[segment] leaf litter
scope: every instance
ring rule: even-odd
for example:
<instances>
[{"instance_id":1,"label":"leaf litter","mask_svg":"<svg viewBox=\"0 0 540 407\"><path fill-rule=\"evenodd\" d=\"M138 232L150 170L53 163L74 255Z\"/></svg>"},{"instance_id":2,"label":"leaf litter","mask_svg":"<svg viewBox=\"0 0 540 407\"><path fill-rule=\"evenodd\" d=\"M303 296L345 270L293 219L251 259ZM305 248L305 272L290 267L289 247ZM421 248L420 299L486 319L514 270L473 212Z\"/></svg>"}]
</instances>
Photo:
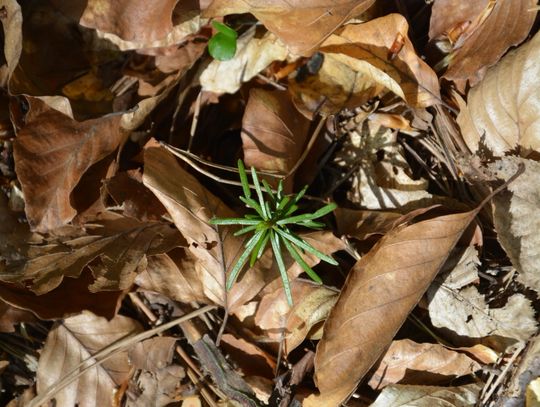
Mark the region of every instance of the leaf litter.
<instances>
[{"instance_id":1,"label":"leaf litter","mask_svg":"<svg viewBox=\"0 0 540 407\"><path fill-rule=\"evenodd\" d=\"M144 1L26 2L0 1L3 49L0 108L0 364L3 405L110 406L220 405L389 406L415 405L494 406L506 399L533 406L540 398L536 389L539 297L538 260L538 80L538 10L534 0L403 2L252 1L158 2L150 9ZM292 254L277 238L257 248L248 267L235 266L250 243L227 218L243 219L245 226L278 232L271 219L255 219L249 209L271 212L263 200L300 192L308 184L304 198L292 204L299 214L320 214L322 218L290 217L287 232L298 249ZM236 169L238 158L260 175L266 199L255 185L252 205L247 180ZM221 49L214 27L226 27L226 49ZM321 279L307 281L306 269ZM319 230L307 232L297 227L304 224Z\"/></svg>"}]
</instances>

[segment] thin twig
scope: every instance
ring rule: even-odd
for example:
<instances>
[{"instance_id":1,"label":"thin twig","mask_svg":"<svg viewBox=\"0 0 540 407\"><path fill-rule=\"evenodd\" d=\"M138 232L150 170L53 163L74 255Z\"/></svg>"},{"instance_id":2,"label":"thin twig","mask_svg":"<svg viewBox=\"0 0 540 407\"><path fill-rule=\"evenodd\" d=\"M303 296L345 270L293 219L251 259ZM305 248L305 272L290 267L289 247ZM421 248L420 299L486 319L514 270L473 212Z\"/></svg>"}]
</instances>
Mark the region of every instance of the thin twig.
<instances>
[{"instance_id":1,"label":"thin twig","mask_svg":"<svg viewBox=\"0 0 540 407\"><path fill-rule=\"evenodd\" d=\"M195 108L192 122L190 130L190 136L187 149L188 152L191 151L192 144L195 134L198 122L199 115L200 113L200 109L202 94L202 90L200 90L195 103Z\"/></svg>"}]
</instances>

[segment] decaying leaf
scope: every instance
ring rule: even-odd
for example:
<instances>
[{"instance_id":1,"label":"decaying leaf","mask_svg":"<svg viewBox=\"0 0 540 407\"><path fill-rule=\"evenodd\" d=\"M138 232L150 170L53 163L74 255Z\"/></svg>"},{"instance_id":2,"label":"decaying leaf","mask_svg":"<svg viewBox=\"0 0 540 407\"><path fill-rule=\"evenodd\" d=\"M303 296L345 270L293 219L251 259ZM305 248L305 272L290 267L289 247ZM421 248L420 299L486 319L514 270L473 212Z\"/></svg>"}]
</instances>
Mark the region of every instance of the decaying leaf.
<instances>
[{"instance_id":1,"label":"decaying leaf","mask_svg":"<svg viewBox=\"0 0 540 407\"><path fill-rule=\"evenodd\" d=\"M392 342L368 383L373 389L381 389L390 384L408 384L431 385L449 383L453 378L471 374L480 368L479 364L464 354L446 348L441 345L427 343L421 344L405 339Z\"/></svg>"},{"instance_id":2,"label":"decaying leaf","mask_svg":"<svg viewBox=\"0 0 540 407\"><path fill-rule=\"evenodd\" d=\"M39 360L37 376L37 391L38 395L43 393L81 363L106 346L128 335L142 331L140 324L134 320L123 316L117 316L108 322L105 318L95 316L89 312L77 316L65 319L62 323L57 323L49 333ZM130 368L127 351L121 351L102 363L90 369L73 382L55 394L56 406L61 407L82 406L112 406L116 388L130 377Z\"/></svg>"},{"instance_id":3,"label":"decaying leaf","mask_svg":"<svg viewBox=\"0 0 540 407\"><path fill-rule=\"evenodd\" d=\"M325 324L323 337L318 345L315 362L316 383L322 394L306 399L307 406L328 405L337 405L349 395L387 346L412 309L420 299L444 263L454 246L477 212L473 211L438 217L394 230L385 235L352 269L338 299Z\"/></svg>"},{"instance_id":4,"label":"decaying leaf","mask_svg":"<svg viewBox=\"0 0 540 407\"><path fill-rule=\"evenodd\" d=\"M259 0L251 1L237 0L233 1L227 0L214 0L208 9L204 11L203 16L208 17L224 16L229 14L246 13L251 13L272 32L284 42L292 53L302 55L310 55L315 48L338 27L349 19L360 14L366 10L373 4L375 0L359 0L355 1L343 0L336 1L318 0L307 2L300 0L287 1L283 0Z\"/></svg>"},{"instance_id":5,"label":"decaying leaf","mask_svg":"<svg viewBox=\"0 0 540 407\"><path fill-rule=\"evenodd\" d=\"M253 89L250 94L242 122L242 139L244 155L244 161L247 166L252 166L260 170L275 172L285 175L292 169L304 150L308 135L309 121L298 112L294 107L287 92L277 91L266 91L259 89ZM278 185L275 179L267 178L270 184Z\"/></svg>"},{"instance_id":6,"label":"decaying leaf","mask_svg":"<svg viewBox=\"0 0 540 407\"><path fill-rule=\"evenodd\" d=\"M439 85L436 75L432 70L416 53L412 44L408 38L408 24L405 18L398 14L391 14L362 24L354 24L346 25L342 31L329 37L322 45L321 51L344 54L372 67L371 72L366 69L357 71L367 73L366 79L383 86L388 90L405 99L411 106L424 107L440 102ZM397 36L401 36L403 40L403 45L394 57L391 51L392 46Z\"/></svg>"},{"instance_id":7,"label":"decaying leaf","mask_svg":"<svg viewBox=\"0 0 540 407\"><path fill-rule=\"evenodd\" d=\"M0 84L5 87L19 60L22 50L22 15L21 8L16 0L7 0L2 2L2 6L5 11L6 16L2 19L2 23L4 38L4 43L3 52L5 60L5 64L0 69Z\"/></svg>"},{"instance_id":8,"label":"decaying leaf","mask_svg":"<svg viewBox=\"0 0 540 407\"><path fill-rule=\"evenodd\" d=\"M70 200L71 194L84 174L91 166L115 151L125 139L126 135L120 127L121 115L112 115L101 118L78 122L49 107L37 98L28 98L29 110L25 118L25 123L17 133L17 137L14 147L15 166L25 198L25 210L32 229L41 232L47 232L64 225L73 219L77 213Z\"/></svg>"},{"instance_id":9,"label":"decaying leaf","mask_svg":"<svg viewBox=\"0 0 540 407\"><path fill-rule=\"evenodd\" d=\"M186 402L185 394L190 392L189 385L182 385L181 382L186 376L184 368L178 365L170 365L155 372L145 371L141 372L137 377L136 383L131 382L127 391L127 399L125 403L126 407L167 406L177 404L179 399L184 399L182 406L183 407Z\"/></svg>"},{"instance_id":10,"label":"decaying leaf","mask_svg":"<svg viewBox=\"0 0 540 407\"><path fill-rule=\"evenodd\" d=\"M517 279L526 286L536 291L540 296L540 236L539 232L540 228L540 186L538 182L538 175L540 171L540 164L536 161L523 159L516 157L507 157L489 165L490 171L500 179L508 181L511 171L515 171L520 163L525 164L525 172L509 186L509 192L494 198L494 222L500 241L518 272Z\"/></svg>"},{"instance_id":11,"label":"decaying leaf","mask_svg":"<svg viewBox=\"0 0 540 407\"><path fill-rule=\"evenodd\" d=\"M449 406L456 407L471 407L475 406L478 400L481 386L477 384L471 384L457 387L414 386L410 385L393 385L386 387L370 407L405 407L413 405L416 407L445 407Z\"/></svg>"},{"instance_id":12,"label":"decaying leaf","mask_svg":"<svg viewBox=\"0 0 540 407\"><path fill-rule=\"evenodd\" d=\"M474 86L481 80L488 68L496 63L509 48L522 42L527 36L535 20L536 14L534 10L536 0L507 0L505 1L488 1L483 11L471 21L471 30L475 28L471 34L463 40L463 45L455 51L451 53L449 66L443 77L454 82L462 92L467 85ZM439 10L448 15L452 14L451 6L454 2L442 1Z\"/></svg>"},{"instance_id":13,"label":"decaying leaf","mask_svg":"<svg viewBox=\"0 0 540 407\"><path fill-rule=\"evenodd\" d=\"M308 336L312 339L319 339L322 333L321 326L337 299L337 292L327 287L315 284L306 280L296 279L291 282L291 288L293 300L293 307L289 306L282 288L265 295L262 299L255 315L255 324L260 328L266 331L268 338L277 342L284 339L284 352L288 353L295 349Z\"/></svg>"},{"instance_id":14,"label":"decaying leaf","mask_svg":"<svg viewBox=\"0 0 540 407\"><path fill-rule=\"evenodd\" d=\"M148 3L144 1L125 1L89 0L80 19L80 25L87 27L97 29L108 39L124 50L131 49L149 48L176 44L181 42L189 35L198 31L201 27L200 10L191 2L172 0L162 0L152 3L152 7L148 7Z\"/></svg>"},{"instance_id":15,"label":"decaying leaf","mask_svg":"<svg viewBox=\"0 0 540 407\"><path fill-rule=\"evenodd\" d=\"M130 362L135 368L153 372L156 372L165 367L171 364L174 352L174 347L178 338L163 336L148 339L138 343L132 348L128 352Z\"/></svg>"},{"instance_id":16,"label":"decaying leaf","mask_svg":"<svg viewBox=\"0 0 540 407\"><path fill-rule=\"evenodd\" d=\"M288 54L286 47L272 33L267 33L261 38L254 37L256 30L250 30L243 35L238 39L235 57L227 61L221 61L215 60L211 62L201 75L200 82L203 90L219 93L235 93L241 86L245 82L250 80L274 61L280 61L285 59Z\"/></svg>"},{"instance_id":17,"label":"decaying leaf","mask_svg":"<svg viewBox=\"0 0 540 407\"><path fill-rule=\"evenodd\" d=\"M477 152L480 146L485 146L496 156L501 156L510 151L519 148L522 155L526 156L533 151L540 152L540 98L537 91L540 81L540 68L537 62L540 58L540 34L536 34L530 41L507 55L495 66L489 69L484 79L469 92L467 104L460 100L460 113L457 119L465 141L472 152ZM499 2L496 4L504 4L513 2Z\"/></svg>"}]
</instances>

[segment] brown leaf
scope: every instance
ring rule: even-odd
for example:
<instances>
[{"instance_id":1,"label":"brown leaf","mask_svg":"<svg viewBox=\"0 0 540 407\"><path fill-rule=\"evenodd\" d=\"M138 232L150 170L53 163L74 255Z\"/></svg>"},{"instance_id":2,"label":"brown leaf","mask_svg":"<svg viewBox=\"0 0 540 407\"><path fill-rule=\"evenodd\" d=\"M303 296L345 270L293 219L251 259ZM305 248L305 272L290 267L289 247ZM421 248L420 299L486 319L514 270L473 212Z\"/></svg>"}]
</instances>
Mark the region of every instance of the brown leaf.
<instances>
[{"instance_id":1,"label":"brown leaf","mask_svg":"<svg viewBox=\"0 0 540 407\"><path fill-rule=\"evenodd\" d=\"M534 151L540 152L540 98L537 90L540 85L540 66L536 63L540 58L540 34L536 34L531 40L508 54L495 66L489 70L483 80L469 92L467 105L458 98L460 106L460 112L457 119L464 139L471 151L475 152L484 145L496 156L502 156L506 153L520 147L521 154L525 156Z\"/></svg>"},{"instance_id":2,"label":"brown leaf","mask_svg":"<svg viewBox=\"0 0 540 407\"><path fill-rule=\"evenodd\" d=\"M375 389L382 389L391 383L431 385L447 383L456 377L468 375L481 368L479 364L464 354L450 350L438 344L419 344L408 339L393 341L389 348L384 355L376 370L369 380L369 386Z\"/></svg>"},{"instance_id":3,"label":"brown leaf","mask_svg":"<svg viewBox=\"0 0 540 407\"><path fill-rule=\"evenodd\" d=\"M281 287L275 291L265 295L262 299L255 315L255 321L256 325L267 332L266 336L278 342L284 337L285 341L283 350L287 354L297 347L309 336L310 339L320 339L321 326L337 300L337 291L302 279L296 279L291 282L291 289L293 300L293 307L288 304L284 291Z\"/></svg>"},{"instance_id":4,"label":"brown leaf","mask_svg":"<svg viewBox=\"0 0 540 407\"><path fill-rule=\"evenodd\" d=\"M509 48L522 42L527 36L533 25L536 15L536 11L531 11L536 4L536 0L508 0L504 1L489 2L486 7L492 10L487 9L485 14L481 15L478 28L468 37L464 41L463 46L451 53L449 66L443 77L454 82L459 90L464 91L467 84L474 86L481 80L488 68L496 63ZM446 7L444 13L451 14Z\"/></svg>"},{"instance_id":5,"label":"brown leaf","mask_svg":"<svg viewBox=\"0 0 540 407\"><path fill-rule=\"evenodd\" d=\"M340 53L367 63L376 69L371 73L364 69L367 79L383 86L404 99L411 105L417 107L424 107L441 102L438 79L434 71L417 55L413 46L407 35L409 27L406 19L398 14L392 14L361 24L350 24L345 26L342 31L329 37L321 46L321 51L326 52ZM397 37L403 38L403 44L396 54L391 52Z\"/></svg>"},{"instance_id":6,"label":"brown leaf","mask_svg":"<svg viewBox=\"0 0 540 407\"><path fill-rule=\"evenodd\" d=\"M155 372L171 364L174 353L174 349L177 339L173 337L166 337L164 336L152 338L139 342L129 350L128 355L130 362L135 368Z\"/></svg>"},{"instance_id":7,"label":"brown leaf","mask_svg":"<svg viewBox=\"0 0 540 407\"><path fill-rule=\"evenodd\" d=\"M374 0L337 1L319 0L307 2L300 0L287 1L283 0L257 0L247 2L243 0L214 0L210 6L204 11L203 16L208 17L224 16L229 14L244 13L251 13L286 44L292 53L309 56L320 43L342 24L351 18L360 14L366 10L373 4Z\"/></svg>"},{"instance_id":8,"label":"brown leaf","mask_svg":"<svg viewBox=\"0 0 540 407\"><path fill-rule=\"evenodd\" d=\"M406 407L412 404L416 407L441 407L445 406L466 407L474 406L478 402L481 388L479 384L474 383L462 386L452 387L419 386L405 385L392 385L385 388L370 407Z\"/></svg>"},{"instance_id":9,"label":"brown leaf","mask_svg":"<svg viewBox=\"0 0 540 407\"><path fill-rule=\"evenodd\" d=\"M5 17L2 18L2 24L4 37L3 52L5 60L5 64L0 69L0 85L5 88L9 79L17 65L22 51L22 15L21 8L15 0L2 1L2 6L5 11Z\"/></svg>"},{"instance_id":10,"label":"brown leaf","mask_svg":"<svg viewBox=\"0 0 540 407\"><path fill-rule=\"evenodd\" d=\"M242 139L245 164L261 170L279 173L283 175L287 174L294 166L304 150L307 139L310 122L295 109L287 92L281 91L267 91L260 89L251 89L245 112L242 121ZM276 179L266 177L271 184L277 185Z\"/></svg>"},{"instance_id":11,"label":"brown leaf","mask_svg":"<svg viewBox=\"0 0 540 407\"><path fill-rule=\"evenodd\" d=\"M0 332L14 332L16 324L24 322L35 322L36 320L35 316L31 313L27 311L20 309L16 308L1 300L0 301ZM0 290L0 297L1 295L1 288Z\"/></svg>"},{"instance_id":12,"label":"brown leaf","mask_svg":"<svg viewBox=\"0 0 540 407\"><path fill-rule=\"evenodd\" d=\"M374 234L384 235L394 227L395 223L401 216L399 213L382 211L356 210L344 208L337 208L334 212L337 224L339 235L344 235L362 240Z\"/></svg>"},{"instance_id":13,"label":"brown leaf","mask_svg":"<svg viewBox=\"0 0 540 407\"><path fill-rule=\"evenodd\" d=\"M469 212L438 217L394 230L385 235L354 267L349 275L338 300L325 324L323 337L318 346L315 362L317 386L321 392L321 396L311 396L307 405L336 405L346 398L388 345L410 312L420 299L444 263L452 249L478 211L474 210Z\"/></svg>"},{"instance_id":14,"label":"brown leaf","mask_svg":"<svg viewBox=\"0 0 540 407\"><path fill-rule=\"evenodd\" d=\"M42 232L47 232L64 225L74 218L77 213L70 202L70 195L85 172L93 165L117 149L126 137L120 126L121 115L112 115L101 118L78 122L49 107L37 98L28 98L29 110L25 119L25 124L17 133L14 149L15 167L25 198L25 210L32 229Z\"/></svg>"},{"instance_id":15,"label":"brown leaf","mask_svg":"<svg viewBox=\"0 0 540 407\"><path fill-rule=\"evenodd\" d=\"M433 3L429 25L429 35L430 41L438 37L448 35L451 31L463 23L467 23L471 24L482 12L488 4L489 0L479 0L472 2L464 2L460 0L438 0Z\"/></svg>"},{"instance_id":16,"label":"brown leaf","mask_svg":"<svg viewBox=\"0 0 540 407\"><path fill-rule=\"evenodd\" d=\"M178 400L183 399L182 406L186 403L186 399L185 395L189 393L190 389L189 384L181 385L182 381L185 377L185 369L175 364L161 369L156 372L142 371L137 377L136 383L130 382L127 394L126 407L168 406L178 404Z\"/></svg>"},{"instance_id":17,"label":"brown leaf","mask_svg":"<svg viewBox=\"0 0 540 407\"><path fill-rule=\"evenodd\" d=\"M48 242L48 244L31 246L28 260L11 265L0 277L4 282L27 282L36 294L44 294L59 286L64 277L77 278L85 266L89 266L95 278L89 289L94 292L106 290L117 291L130 287L135 277L137 269L146 254L162 253L182 244L183 240L176 230L168 224L156 222L142 223L130 218L126 218L109 212L85 227L84 232L76 230L62 238Z\"/></svg>"},{"instance_id":18,"label":"brown leaf","mask_svg":"<svg viewBox=\"0 0 540 407\"><path fill-rule=\"evenodd\" d=\"M273 379L276 366L275 360L266 352L254 344L230 334L224 334L221 339L220 345L240 369L244 376L259 376Z\"/></svg>"},{"instance_id":19,"label":"brown leaf","mask_svg":"<svg viewBox=\"0 0 540 407\"><path fill-rule=\"evenodd\" d=\"M89 312L77 316L65 319L62 323L56 324L49 333L39 360L37 376L37 395L44 393L52 385L89 357L105 347L129 334L141 332L142 328L137 321L123 316L117 316L108 322L105 318L95 316ZM86 406L112 406L117 386L129 379L131 368L129 364L127 351L120 351L102 363L90 369L73 382L55 394L56 403L57 407Z\"/></svg>"}]
</instances>

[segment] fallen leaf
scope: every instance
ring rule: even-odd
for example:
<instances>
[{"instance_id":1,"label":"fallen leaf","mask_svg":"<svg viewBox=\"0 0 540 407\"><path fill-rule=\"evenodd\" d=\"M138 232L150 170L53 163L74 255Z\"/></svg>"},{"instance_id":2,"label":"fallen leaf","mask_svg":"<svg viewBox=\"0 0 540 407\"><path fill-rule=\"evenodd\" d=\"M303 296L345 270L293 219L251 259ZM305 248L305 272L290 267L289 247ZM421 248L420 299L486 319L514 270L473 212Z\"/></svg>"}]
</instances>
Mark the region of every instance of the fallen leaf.
<instances>
[{"instance_id":1,"label":"fallen leaf","mask_svg":"<svg viewBox=\"0 0 540 407\"><path fill-rule=\"evenodd\" d=\"M497 63L503 54L511 47L520 43L525 40L534 23L536 15L534 8L536 4L536 0L506 0L487 3L486 15L481 16L483 20L479 22L480 26L468 37L464 41L462 46L450 54L450 62L443 78L453 81L460 91L464 91L467 85L474 86L480 81L489 67ZM447 15L453 13L446 11Z\"/></svg>"},{"instance_id":2,"label":"fallen leaf","mask_svg":"<svg viewBox=\"0 0 540 407\"><path fill-rule=\"evenodd\" d=\"M21 8L16 0L6 0L1 3L6 15L2 20L2 24L4 37L3 52L5 60L5 64L0 69L0 85L5 88L12 74L18 63L22 50L22 15Z\"/></svg>"},{"instance_id":3,"label":"fallen leaf","mask_svg":"<svg viewBox=\"0 0 540 407\"><path fill-rule=\"evenodd\" d=\"M481 388L480 384L469 384L464 386L452 387L418 386L406 385L392 385L385 388L370 407L406 407L414 405L416 407L445 407L449 406L456 407L474 407L478 401Z\"/></svg>"},{"instance_id":4,"label":"fallen leaf","mask_svg":"<svg viewBox=\"0 0 540 407\"><path fill-rule=\"evenodd\" d=\"M347 24L340 33L331 35L321 46L321 51L344 54L372 67L370 71L364 67L363 72L368 74L366 79L383 86L388 90L403 98L409 105L417 107L425 107L441 102L438 80L435 73L416 53L407 35L409 26L406 19L398 14L392 14L361 24ZM391 57L390 51L395 40L398 35L403 38L403 45L395 57Z\"/></svg>"},{"instance_id":5,"label":"fallen leaf","mask_svg":"<svg viewBox=\"0 0 540 407\"><path fill-rule=\"evenodd\" d=\"M466 213L442 216L393 230L385 235L369 252L358 261L349 274L338 300L325 324L323 337L318 345L315 361L315 374L317 386L322 393L318 396L313 395L306 399L307 406L326 405L337 405L349 395L388 345L410 312L420 299L448 257L452 249L478 212L474 210Z\"/></svg>"},{"instance_id":6,"label":"fallen leaf","mask_svg":"<svg viewBox=\"0 0 540 407\"><path fill-rule=\"evenodd\" d=\"M243 376L257 376L269 378L273 378L276 366L276 361L266 352L255 344L249 342L242 338L226 333L221 338L220 346L241 370Z\"/></svg>"},{"instance_id":7,"label":"fallen leaf","mask_svg":"<svg viewBox=\"0 0 540 407\"><path fill-rule=\"evenodd\" d=\"M266 33L262 38L256 38L254 29L247 32L240 37L237 42L237 50L234 58L227 61L221 61L215 60L210 63L202 73L200 77L200 81L203 91L209 91L217 93L234 93L239 90L242 84L249 81L274 61L279 60L284 60L288 54L286 47L282 44L280 40L270 33Z\"/></svg>"},{"instance_id":8,"label":"fallen leaf","mask_svg":"<svg viewBox=\"0 0 540 407\"><path fill-rule=\"evenodd\" d=\"M283 351L288 354L301 344L308 337L312 339L319 339L322 332L321 328L324 321L337 300L337 294L336 290L301 279L296 279L291 282L291 289L293 301L292 307L288 304L284 291L281 287L275 291L264 295L255 314L255 324L261 329L265 331L268 339L278 342L284 339Z\"/></svg>"},{"instance_id":9,"label":"fallen leaf","mask_svg":"<svg viewBox=\"0 0 540 407\"><path fill-rule=\"evenodd\" d=\"M341 25L351 18L359 15L366 10L373 4L375 0L338 1L318 0L307 3L300 0L289 1L281 0L257 0L248 2L243 0L214 0L210 6L202 13L204 17L216 17L231 14L251 13L273 33L283 41L292 53L309 56L320 43Z\"/></svg>"},{"instance_id":10,"label":"fallen leaf","mask_svg":"<svg viewBox=\"0 0 540 407\"><path fill-rule=\"evenodd\" d=\"M120 115L112 115L101 118L78 122L51 108L37 98L28 98L29 110L25 118L25 123L18 132L14 147L15 168L25 197L25 210L32 229L41 232L47 232L64 225L73 219L77 213L70 202L71 194L86 171L93 165L117 149L127 137L120 127Z\"/></svg>"},{"instance_id":11,"label":"fallen leaf","mask_svg":"<svg viewBox=\"0 0 540 407\"><path fill-rule=\"evenodd\" d=\"M540 34L536 34L531 40L508 54L495 66L489 70L483 80L469 92L467 104L458 98L460 110L457 120L465 141L472 152L477 152L481 145L485 146L496 156L502 156L508 152L520 147L521 154L526 156L533 151L540 152L540 103L538 93L534 91L539 85L540 68L536 62L540 57ZM512 2L498 2L497 4L508 4Z\"/></svg>"},{"instance_id":12,"label":"fallen leaf","mask_svg":"<svg viewBox=\"0 0 540 407\"><path fill-rule=\"evenodd\" d=\"M155 372L170 365L174 354L174 348L178 338L163 336L149 339L139 342L128 351L129 360L131 365L138 369Z\"/></svg>"},{"instance_id":13,"label":"fallen leaf","mask_svg":"<svg viewBox=\"0 0 540 407\"><path fill-rule=\"evenodd\" d=\"M540 236L538 232L540 228L540 218L538 210L540 206L540 187L538 183L538 175L540 171L540 164L536 161L523 159L516 157L506 157L489 165L490 171L500 179L507 180L511 177L510 172L517 170L519 163L525 164L525 171L520 177L510 184L508 188L510 192L494 197L494 223L499 240L518 272L517 280L526 286L536 291L540 296Z\"/></svg>"},{"instance_id":14,"label":"fallen leaf","mask_svg":"<svg viewBox=\"0 0 540 407\"><path fill-rule=\"evenodd\" d=\"M479 364L464 354L446 348L441 345L426 343L420 344L408 339L404 339L392 342L369 381L368 385L376 390L381 389L389 385L398 383L407 384L433 385L449 383L456 377L469 375L480 369Z\"/></svg>"},{"instance_id":15,"label":"fallen leaf","mask_svg":"<svg viewBox=\"0 0 540 407\"><path fill-rule=\"evenodd\" d=\"M0 332L15 332L15 325L20 323L35 322L36 320L35 316L31 313L27 311L20 309L16 308L1 300L0 301ZM1 289L0 291L0 298L1 296Z\"/></svg>"},{"instance_id":16,"label":"fallen leaf","mask_svg":"<svg viewBox=\"0 0 540 407\"><path fill-rule=\"evenodd\" d=\"M145 1L125 1L89 0L79 21L82 26L99 30L103 36L123 50L133 49L148 48L177 44L181 42L189 35L198 31L202 24L199 14L200 10L193 3L175 0L160 0L153 3L151 8Z\"/></svg>"},{"instance_id":17,"label":"fallen leaf","mask_svg":"<svg viewBox=\"0 0 540 407\"><path fill-rule=\"evenodd\" d=\"M40 357L37 375L37 395L43 394L47 389L81 363L106 346L130 334L141 332L142 328L139 323L132 319L122 316L117 316L108 322L105 318L95 316L89 312L77 316L65 319L62 323L57 323L49 333ZM131 369L128 360L127 351L120 351L102 363L90 369L73 382L56 393L54 397L58 407L85 406L112 406L116 387L129 379Z\"/></svg>"},{"instance_id":18,"label":"fallen leaf","mask_svg":"<svg viewBox=\"0 0 540 407\"><path fill-rule=\"evenodd\" d=\"M334 212L338 231L338 235L344 235L349 237L353 237L359 240L363 240L373 235L383 235L390 231L395 226L395 222L401 217L401 214L395 212L362 210L356 210L344 208L337 208Z\"/></svg>"},{"instance_id":19,"label":"fallen leaf","mask_svg":"<svg viewBox=\"0 0 540 407\"><path fill-rule=\"evenodd\" d=\"M242 140L245 164L265 171L276 172L285 176L295 165L305 149L310 122L295 109L286 91L267 91L260 89L251 89L245 112L242 121ZM276 178L264 177L271 185L277 186ZM286 192L290 192L292 183L285 181Z\"/></svg>"},{"instance_id":20,"label":"fallen leaf","mask_svg":"<svg viewBox=\"0 0 540 407\"><path fill-rule=\"evenodd\" d=\"M132 219L109 213L87 225L84 232L76 230L74 235L51 241L47 244L31 246L28 258L24 261L11 265L0 275L0 279L7 282L27 282L33 292L39 295L49 292L59 286L65 277L78 278L86 265L91 269L95 280L89 287L90 291L96 292L105 290L118 291L129 288L133 282L138 268L145 255L162 253L182 244L183 240L176 230L168 224L156 222L142 223Z\"/></svg>"},{"instance_id":21,"label":"fallen leaf","mask_svg":"<svg viewBox=\"0 0 540 407\"><path fill-rule=\"evenodd\" d=\"M463 2L460 0L437 0L432 4L431 15L429 25L429 39L433 40L439 37L448 35L450 32L461 24L466 23L470 24L485 10L490 0L478 0L474 2Z\"/></svg>"}]
</instances>

